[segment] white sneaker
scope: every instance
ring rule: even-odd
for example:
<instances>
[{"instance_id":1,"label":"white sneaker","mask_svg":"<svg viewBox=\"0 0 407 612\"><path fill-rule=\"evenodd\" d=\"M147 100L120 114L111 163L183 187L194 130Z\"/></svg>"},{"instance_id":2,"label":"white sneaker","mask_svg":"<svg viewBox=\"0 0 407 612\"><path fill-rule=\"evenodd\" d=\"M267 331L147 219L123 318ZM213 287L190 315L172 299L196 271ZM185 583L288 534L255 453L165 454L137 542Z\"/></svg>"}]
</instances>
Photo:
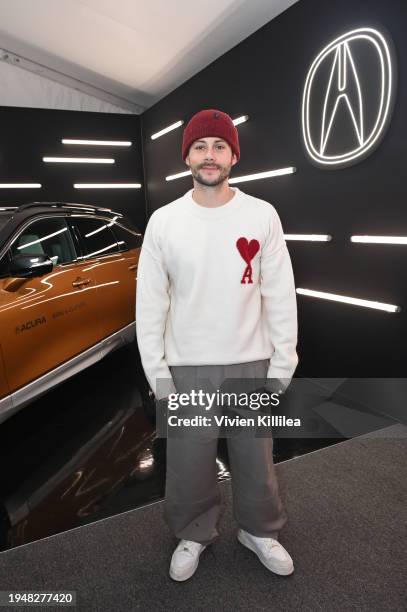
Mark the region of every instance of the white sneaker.
<instances>
[{"instance_id":1,"label":"white sneaker","mask_svg":"<svg viewBox=\"0 0 407 612\"><path fill-rule=\"evenodd\" d=\"M183 581L189 579L195 572L198 566L200 555L207 546L196 542L182 539L179 543L174 552L171 559L169 574L172 579L178 581Z\"/></svg>"},{"instance_id":2,"label":"white sneaker","mask_svg":"<svg viewBox=\"0 0 407 612\"><path fill-rule=\"evenodd\" d=\"M292 558L282 545L276 540L272 538L263 538L255 536L239 528L237 536L239 542L255 553L266 568L279 575L288 575L294 572L294 567Z\"/></svg>"}]
</instances>

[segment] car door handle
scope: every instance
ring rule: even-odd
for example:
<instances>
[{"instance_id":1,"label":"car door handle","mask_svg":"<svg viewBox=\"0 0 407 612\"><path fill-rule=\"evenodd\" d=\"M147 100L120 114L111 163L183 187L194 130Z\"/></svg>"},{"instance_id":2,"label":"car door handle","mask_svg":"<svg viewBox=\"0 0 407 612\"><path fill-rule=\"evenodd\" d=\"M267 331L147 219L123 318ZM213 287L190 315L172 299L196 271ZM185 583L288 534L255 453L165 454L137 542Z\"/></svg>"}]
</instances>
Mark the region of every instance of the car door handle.
<instances>
[{"instance_id":1,"label":"car door handle","mask_svg":"<svg viewBox=\"0 0 407 612\"><path fill-rule=\"evenodd\" d=\"M72 282L72 286L75 287L79 287L83 285L87 285L91 283L91 279L85 279L77 278L76 280Z\"/></svg>"},{"instance_id":2,"label":"car door handle","mask_svg":"<svg viewBox=\"0 0 407 612\"><path fill-rule=\"evenodd\" d=\"M137 270L138 264L132 264L134 265L130 265L128 268L130 271Z\"/></svg>"}]
</instances>

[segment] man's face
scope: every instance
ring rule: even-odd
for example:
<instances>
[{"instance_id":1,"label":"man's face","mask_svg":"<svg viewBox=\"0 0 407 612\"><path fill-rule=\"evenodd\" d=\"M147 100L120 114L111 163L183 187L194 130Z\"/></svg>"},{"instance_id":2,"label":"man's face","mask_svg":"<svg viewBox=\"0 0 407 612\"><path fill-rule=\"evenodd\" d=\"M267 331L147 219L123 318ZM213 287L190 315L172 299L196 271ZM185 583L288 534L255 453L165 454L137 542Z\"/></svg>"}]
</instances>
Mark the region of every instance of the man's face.
<instances>
[{"instance_id":1,"label":"man's face","mask_svg":"<svg viewBox=\"0 0 407 612\"><path fill-rule=\"evenodd\" d=\"M187 165L190 167L193 178L200 184L208 186L215 186L220 184L228 178L230 174L232 166L236 164L237 159L230 146L226 141L217 137L207 137L194 141L191 146L186 161Z\"/></svg>"}]
</instances>

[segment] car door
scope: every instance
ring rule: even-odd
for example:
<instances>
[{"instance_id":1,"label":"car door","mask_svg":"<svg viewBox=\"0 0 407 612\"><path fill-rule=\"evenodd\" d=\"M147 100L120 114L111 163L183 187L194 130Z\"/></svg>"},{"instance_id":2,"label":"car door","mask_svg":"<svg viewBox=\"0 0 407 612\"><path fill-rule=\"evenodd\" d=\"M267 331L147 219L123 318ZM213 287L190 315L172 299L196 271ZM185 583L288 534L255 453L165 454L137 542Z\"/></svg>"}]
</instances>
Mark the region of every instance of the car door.
<instances>
[{"instance_id":1,"label":"car door","mask_svg":"<svg viewBox=\"0 0 407 612\"><path fill-rule=\"evenodd\" d=\"M140 250L138 246L140 238L133 234L133 243L128 245L123 237L115 234L116 224L115 220L98 217L75 216L74 221L80 236L88 261L88 265L95 277L97 289L103 336L107 337L133 323L135 319L135 300L137 264ZM129 243L131 232L127 231L128 239Z\"/></svg>"},{"instance_id":2,"label":"car door","mask_svg":"<svg viewBox=\"0 0 407 612\"><path fill-rule=\"evenodd\" d=\"M138 263L140 255L143 236L133 227L124 219L118 219L111 222L110 226L118 242L120 250L125 261L129 272L134 272L134 281L132 276L132 281L129 287L131 290L131 299L128 304L128 311L127 315L130 321L135 319L135 302L137 287L137 275Z\"/></svg>"},{"instance_id":3,"label":"car door","mask_svg":"<svg viewBox=\"0 0 407 612\"><path fill-rule=\"evenodd\" d=\"M88 265L78 258L73 238L66 219L62 216L45 216L28 222L13 239L8 250L0 263L0 298L1 344L7 380L11 393L20 388L97 343L101 335L94 275ZM33 278L12 278L7 270L7 263L15 254L47 254L55 264L52 271L42 276Z\"/></svg>"}]
</instances>

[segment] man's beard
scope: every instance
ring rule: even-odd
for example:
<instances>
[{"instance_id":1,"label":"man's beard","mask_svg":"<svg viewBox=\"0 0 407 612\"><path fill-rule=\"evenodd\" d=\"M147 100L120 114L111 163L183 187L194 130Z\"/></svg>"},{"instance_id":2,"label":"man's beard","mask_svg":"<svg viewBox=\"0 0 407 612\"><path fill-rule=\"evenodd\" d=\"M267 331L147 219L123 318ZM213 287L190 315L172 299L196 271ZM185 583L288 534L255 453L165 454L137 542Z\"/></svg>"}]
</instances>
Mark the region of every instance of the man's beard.
<instances>
[{"instance_id":1,"label":"man's beard","mask_svg":"<svg viewBox=\"0 0 407 612\"><path fill-rule=\"evenodd\" d=\"M221 168L217 177L212 179L208 175L208 178L204 178L200 172L202 168L202 164L198 169L192 169L191 167L191 172L194 179L199 183L206 186L216 186L222 183L230 176L232 165ZM216 166L218 169L219 171L219 166Z\"/></svg>"}]
</instances>

